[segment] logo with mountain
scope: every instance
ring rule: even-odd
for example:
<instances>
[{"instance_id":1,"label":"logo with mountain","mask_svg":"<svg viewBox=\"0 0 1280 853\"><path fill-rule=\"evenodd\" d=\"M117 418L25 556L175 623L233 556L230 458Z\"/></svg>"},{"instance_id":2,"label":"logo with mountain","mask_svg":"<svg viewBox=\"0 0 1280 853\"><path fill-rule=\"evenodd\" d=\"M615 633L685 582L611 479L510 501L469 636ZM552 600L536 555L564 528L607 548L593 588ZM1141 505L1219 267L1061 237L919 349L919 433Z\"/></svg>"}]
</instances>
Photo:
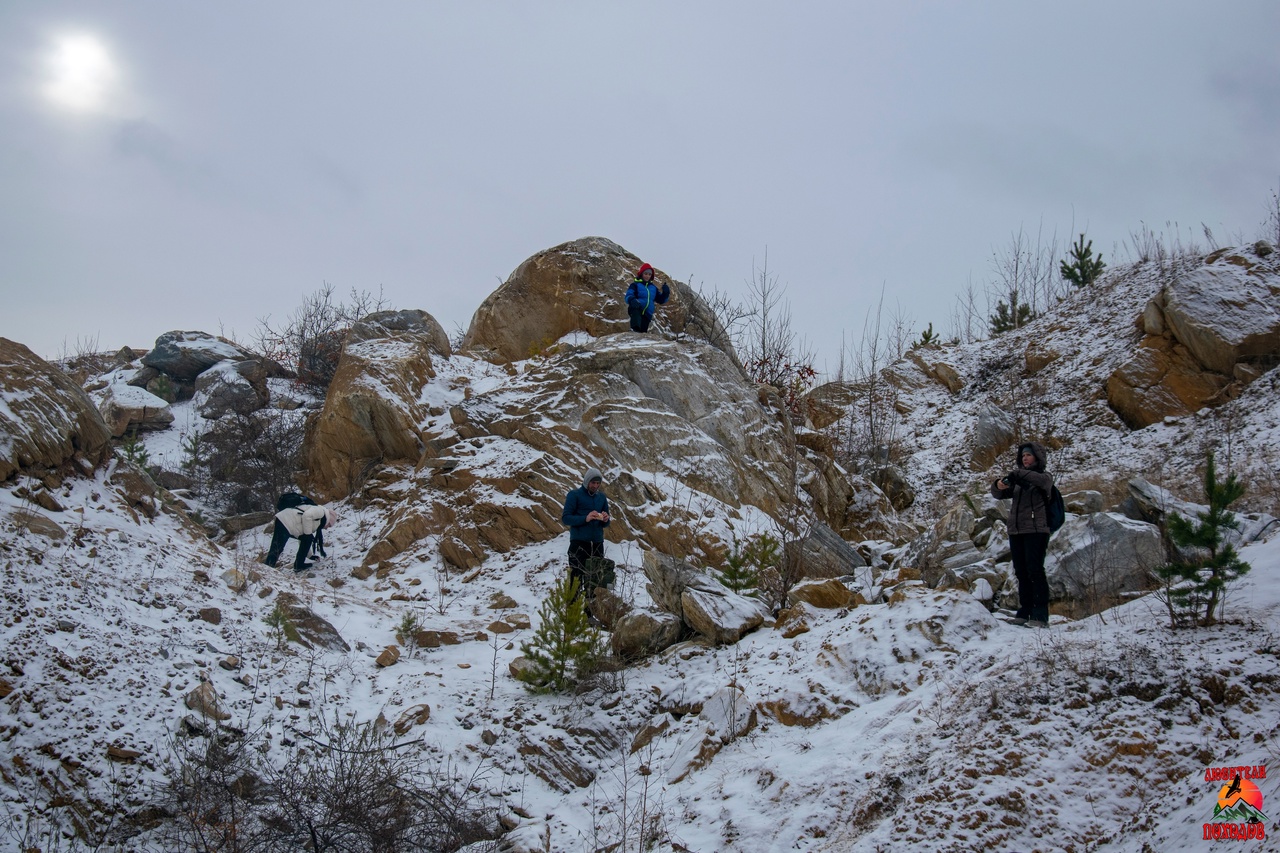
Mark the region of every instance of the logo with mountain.
<instances>
[{"instance_id":1,"label":"logo with mountain","mask_svg":"<svg viewBox=\"0 0 1280 853\"><path fill-rule=\"evenodd\" d=\"M1223 785L1219 792L1218 797L1211 820L1220 822L1243 823L1265 823L1268 819L1262 811L1263 794L1254 782L1237 774L1229 784Z\"/></svg>"}]
</instances>

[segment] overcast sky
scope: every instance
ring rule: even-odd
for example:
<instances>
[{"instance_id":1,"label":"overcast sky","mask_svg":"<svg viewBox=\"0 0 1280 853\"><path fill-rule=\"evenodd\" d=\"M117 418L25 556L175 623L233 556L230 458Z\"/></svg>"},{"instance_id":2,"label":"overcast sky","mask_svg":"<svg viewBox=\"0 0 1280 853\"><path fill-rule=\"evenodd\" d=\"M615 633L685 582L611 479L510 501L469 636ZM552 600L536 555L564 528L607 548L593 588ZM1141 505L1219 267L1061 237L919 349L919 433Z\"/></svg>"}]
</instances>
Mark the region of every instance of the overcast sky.
<instances>
[{"instance_id":1,"label":"overcast sky","mask_svg":"<svg viewBox=\"0 0 1280 853\"><path fill-rule=\"evenodd\" d=\"M1280 176L1280 2L1254 2L743 2L273 2L4 2L0 16L0 333L52 358L96 339L100 348L147 347L165 330L199 329L250 341L260 317L280 321L322 284L382 292L394 307L426 309L452 332L525 257L589 234L608 237L678 279L740 293L765 253L791 301L793 323L832 370L844 332L856 336L880 294L918 325L946 331L959 289L992 279L991 258L1019 228L1061 241L1085 229L1107 261L1143 225L1203 241L1202 222L1225 244L1258 238Z\"/></svg>"}]
</instances>

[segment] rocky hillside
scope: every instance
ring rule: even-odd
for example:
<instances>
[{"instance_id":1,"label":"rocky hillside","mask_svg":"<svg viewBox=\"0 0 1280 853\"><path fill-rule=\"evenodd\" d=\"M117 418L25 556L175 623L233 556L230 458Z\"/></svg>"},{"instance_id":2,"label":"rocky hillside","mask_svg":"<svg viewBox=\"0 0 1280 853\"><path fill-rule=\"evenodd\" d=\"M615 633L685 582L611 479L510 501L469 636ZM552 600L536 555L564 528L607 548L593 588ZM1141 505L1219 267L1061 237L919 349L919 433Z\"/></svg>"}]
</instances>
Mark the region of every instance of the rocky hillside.
<instances>
[{"instance_id":1,"label":"rocky hillside","mask_svg":"<svg viewBox=\"0 0 1280 853\"><path fill-rule=\"evenodd\" d=\"M0 796L8 812L0 848L202 850L312 827L340 811L336 799L299 787L363 731L359 754L383 758L361 791L420 790L444 819L414 824L419 849L726 851L875 849L906 841L923 850L1199 850L1221 786L1204 781L1209 767L1277 765L1280 749L1280 552L1275 543L1274 448L1280 416L1274 307L1280 270L1264 246L1124 269L994 342L915 350L880 377L896 416L886 454L853 470L839 442L858 431L859 384L816 390L807 423L795 421L775 390L747 384L718 322L681 282L653 335L627 332L621 294L640 260L608 241L590 237L536 254L483 304L457 352L427 311L380 312L350 330L324 400L299 391L283 366L202 332L167 332L144 356L127 349L70 377L14 342L0 342L0 553L4 588L0 677ZM190 471L192 437L249 414L305 431L300 484L338 511L325 558L306 576L263 566L270 512L222 516ZM601 469L616 517L606 545L619 579L591 602L613 661L572 695L533 695L512 677L565 557L559 505L589 466ZM1255 569L1231 592L1221 625L1173 632L1146 569L1167 556L1160 525L1170 509L1193 513L1206 448L1249 479L1238 542ZM981 497L1019 438L1044 437L1073 515L1053 541L1054 621L1047 632L1015 627L999 618L1012 593L999 506ZM764 532L784 540L790 574L777 604L731 592L708 573L737 542ZM1273 835L1277 785L1258 781ZM374 849L374 833L334 849Z\"/></svg>"}]
</instances>

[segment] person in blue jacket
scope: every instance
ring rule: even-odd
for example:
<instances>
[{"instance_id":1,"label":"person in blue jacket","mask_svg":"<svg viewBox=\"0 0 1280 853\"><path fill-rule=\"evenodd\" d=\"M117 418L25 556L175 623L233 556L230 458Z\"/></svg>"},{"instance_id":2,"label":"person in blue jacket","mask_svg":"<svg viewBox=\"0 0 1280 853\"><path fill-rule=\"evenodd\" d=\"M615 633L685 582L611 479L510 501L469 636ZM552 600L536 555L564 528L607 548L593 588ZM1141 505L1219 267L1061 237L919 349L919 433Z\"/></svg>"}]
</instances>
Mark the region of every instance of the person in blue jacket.
<instances>
[{"instance_id":1,"label":"person in blue jacket","mask_svg":"<svg viewBox=\"0 0 1280 853\"><path fill-rule=\"evenodd\" d=\"M670 286L665 282L660 289L653 283L654 269L650 264L644 263L640 268L635 279L626 292L626 301L630 318L630 326L633 331L644 333L648 331L658 304L666 304L670 296Z\"/></svg>"},{"instance_id":2,"label":"person in blue jacket","mask_svg":"<svg viewBox=\"0 0 1280 853\"><path fill-rule=\"evenodd\" d=\"M567 493L561 521L571 529L568 556L570 575L577 579L581 589L586 585L585 566L587 558L604 556L603 531L611 523L608 501L601 489L602 481L601 471L590 469L585 474L582 486Z\"/></svg>"}]
</instances>

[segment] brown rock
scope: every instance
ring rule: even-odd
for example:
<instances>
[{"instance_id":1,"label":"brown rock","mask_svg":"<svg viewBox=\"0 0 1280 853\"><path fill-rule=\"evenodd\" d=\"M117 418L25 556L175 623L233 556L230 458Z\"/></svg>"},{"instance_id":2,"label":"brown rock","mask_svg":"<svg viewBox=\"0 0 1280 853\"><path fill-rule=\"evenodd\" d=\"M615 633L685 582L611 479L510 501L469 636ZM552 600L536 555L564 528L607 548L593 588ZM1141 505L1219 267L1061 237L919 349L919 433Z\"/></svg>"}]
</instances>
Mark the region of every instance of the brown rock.
<instances>
[{"instance_id":1,"label":"brown rock","mask_svg":"<svg viewBox=\"0 0 1280 853\"><path fill-rule=\"evenodd\" d=\"M218 704L218 696L212 684L208 682L204 682L185 696L185 702L186 708L197 712L208 718L218 720L225 720L230 719L231 715L221 710Z\"/></svg>"},{"instance_id":2,"label":"brown rock","mask_svg":"<svg viewBox=\"0 0 1280 853\"><path fill-rule=\"evenodd\" d=\"M206 607L199 610L196 617L212 625L219 625L222 620L221 610L216 607Z\"/></svg>"},{"instance_id":3,"label":"brown rock","mask_svg":"<svg viewBox=\"0 0 1280 853\"><path fill-rule=\"evenodd\" d=\"M502 620L497 620L489 624L488 630L494 634L506 634L514 632L515 628Z\"/></svg>"},{"instance_id":4,"label":"brown rock","mask_svg":"<svg viewBox=\"0 0 1280 853\"><path fill-rule=\"evenodd\" d=\"M1125 423L1133 429L1140 429L1169 417L1189 414L1202 408L1218 395L1229 383L1228 377L1202 369L1186 348L1166 337L1149 337L1144 340L1131 359L1116 370L1108 380L1106 389L1109 403Z\"/></svg>"},{"instance_id":5,"label":"brown rock","mask_svg":"<svg viewBox=\"0 0 1280 853\"><path fill-rule=\"evenodd\" d=\"M398 646L392 645L386 647L379 655L375 661L377 666L381 668L385 668L393 665L398 662L401 653Z\"/></svg>"},{"instance_id":6,"label":"brown rock","mask_svg":"<svg viewBox=\"0 0 1280 853\"><path fill-rule=\"evenodd\" d=\"M788 595L788 606L793 607L800 601L821 609L837 609L851 606L853 599L853 592L837 579L803 581L792 588Z\"/></svg>"},{"instance_id":7,"label":"brown rock","mask_svg":"<svg viewBox=\"0 0 1280 853\"><path fill-rule=\"evenodd\" d=\"M110 431L90 399L65 373L41 359L24 346L8 339L0 338L0 394L8 403L0 409L0 483L22 470L59 468L79 452L95 466L110 455Z\"/></svg>"},{"instance_id":8,"label":"brown rock","mask_svg":"<svg viewBox=\"0 0 1280 853\"><path fill-rule=\"evenodd\" d=\"M431 711L426 703L414 705L403 712L394 724L393 729L397 735L403 736L413 727L425 724L429 720Z\"/></svg>"},{"instance_id":9,"label":"brown rock","mask_svg":"<svg viewBox=\"0 0 1280 853\"><path fill-rule=\"evenodd\" d=\"M523 360L548 351L564 334L581 329L594 337L629 331L629 322L623 295L643 261L612 241L598 237L586 237L539 252L521 264L477 309L462 345L463 349L477 351L499 363ZM667 304L658 308L658 325L677 333L686 332L732 353L730 343L714 313L693 289L656 270L655 283L669 282L672 294Z\"/></svg>"},{"instance_id":10,"label":"brown rock","mask_svg":"<svg viewBox=\"0 0 1280 853\"><path fill-rule=\"evenodd\" d=\"M106 755L109 760L125 763L131 763L141 755L141 752L123 747L117 744L112 744L107 747Z\"/></svg>"}]
</instances>

